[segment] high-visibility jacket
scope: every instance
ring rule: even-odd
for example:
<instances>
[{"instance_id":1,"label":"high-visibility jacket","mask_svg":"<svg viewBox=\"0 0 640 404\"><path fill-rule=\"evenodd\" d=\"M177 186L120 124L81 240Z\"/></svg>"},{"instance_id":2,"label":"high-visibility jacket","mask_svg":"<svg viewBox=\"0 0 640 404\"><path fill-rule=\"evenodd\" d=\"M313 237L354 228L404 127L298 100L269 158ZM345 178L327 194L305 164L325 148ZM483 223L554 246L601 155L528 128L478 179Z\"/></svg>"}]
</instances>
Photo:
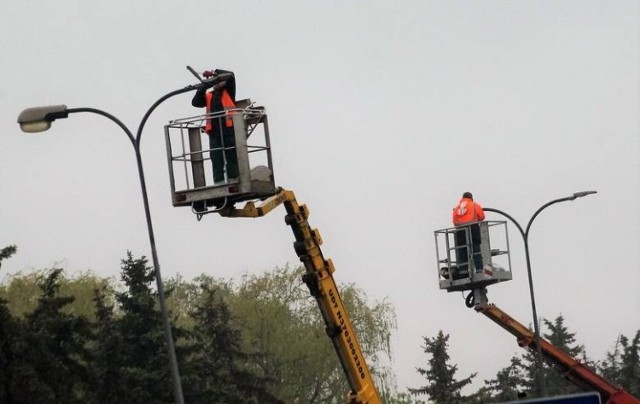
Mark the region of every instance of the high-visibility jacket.
<instances>
[{"instance_id":1,"label":"high-visibility jacket","mask_svg":"<svg viewBox=\"0 0 640 404\"><path fill-rule=\"evenodd\" d=\"M224 110L235 109L235 103L227 90L228 89L223 89L220 95L220 99L222 106ZM213 111L213 101L216 94L212 91L208 91L205 95L206 103L206 110L207 114L219 111ZM233 127L233 121L231 116L234 112L227 112L225 120L225 127ZM205 125L205 131L210 134L213 130L213 119L207 119Z\"/></svg>"},{"instance_id":2,"label":"high-visibility jacket","mask_svg":"<svg viewBox=\"0 0 640 404\"><path fill-rule=\"evenodd\" d=\"M453 213L452 217L454 226L460 225L472 222L481 221L485 219L485 214L480 204L476 203L472 199L468 198L462 198L453 210Z\"/></svg>"}]
</instances>

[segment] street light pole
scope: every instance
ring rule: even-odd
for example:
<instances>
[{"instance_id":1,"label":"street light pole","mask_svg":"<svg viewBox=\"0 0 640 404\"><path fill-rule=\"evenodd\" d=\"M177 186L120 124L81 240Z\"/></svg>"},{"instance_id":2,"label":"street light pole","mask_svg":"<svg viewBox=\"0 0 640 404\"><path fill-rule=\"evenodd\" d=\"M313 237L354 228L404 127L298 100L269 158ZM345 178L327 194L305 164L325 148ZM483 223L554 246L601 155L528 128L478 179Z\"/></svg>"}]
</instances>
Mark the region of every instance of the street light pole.
<instances>
[{"instance_id":1,"label":"street light pole","mask_svg":"<svg viewBox=\"0 0 640 404\"><path fill-rule=\"evenodd\" d=\"M535 218L546 208L554 204L561 202L574 200L578 198L597 193L597 191L586 191L574 193L570 196L550 201L539 208L530 219L525 230L523 230L519 223L507 213L497 209L491 208L484 208L485 211L497 213L505 217L515 224L521 235L524 242L527 271L529 287L535 337L536 353L536 366L538 393L540 397L546 397L546 387L542 370L542 355L540 339L540 333L534 292L528 239L531 226Z\"/></svg>"},{"instance_id":2,"label":"street light pole","mask_svg":"<svg viewBox=\"0 0 640 404\"><path fill-rule=\"evenodd\" d=\"M49 129L52 121L61 118L67 118L69 114L86 112L101 115L116 123L126 134L134 148L142 194L144 208L148 234L158 293L158 298L160 306L172 380L174 400L176 404L184 404L184 400L172 333L166 302L154 234L140 149L142 131L151 113L165 100L176 95L206 87L208 83L200 83L170 92L159 99L147 110L140 123L135 138L129 129L119 119L107 112L93 108L74 108L68 109L64 105L30 108L20 114L18 122L24 132L39 132Z\"/></svg>"}]
</instances>

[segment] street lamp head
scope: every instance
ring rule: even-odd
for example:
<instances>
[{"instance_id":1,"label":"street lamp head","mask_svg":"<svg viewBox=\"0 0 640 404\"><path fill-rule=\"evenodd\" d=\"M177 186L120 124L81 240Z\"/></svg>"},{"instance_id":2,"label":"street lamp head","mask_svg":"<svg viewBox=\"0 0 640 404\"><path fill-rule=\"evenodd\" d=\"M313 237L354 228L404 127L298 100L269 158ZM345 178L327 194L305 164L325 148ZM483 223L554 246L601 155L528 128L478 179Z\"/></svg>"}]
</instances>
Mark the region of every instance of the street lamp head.
<instances>
[{"instance_id":1,"label":"street lamp head","mask_svg":"<svg viewBox=\"0 0 640 404\"><path fill-rule=\"evenodd\" d=\"M580 197L583 197L588 195L595 194L598 192L596 191L581 191L583 192L578 192L574 193L571 199L574 200Z\"/></svg>"},{"instance_id":2,"label":"street lamp head","mask_svg":"<svg viewBox=\"0 0 640 404\"><path fill-rule=\"evenodd\" d=\"M23 132L29 133L33 133L45 131L49 129L53 120L60 118L67 118L68 114L66 105L52 105L54 106L37 107L29 108L22 111L19 116L17 121L20 125Z\"/></svg>"}]
</instances>

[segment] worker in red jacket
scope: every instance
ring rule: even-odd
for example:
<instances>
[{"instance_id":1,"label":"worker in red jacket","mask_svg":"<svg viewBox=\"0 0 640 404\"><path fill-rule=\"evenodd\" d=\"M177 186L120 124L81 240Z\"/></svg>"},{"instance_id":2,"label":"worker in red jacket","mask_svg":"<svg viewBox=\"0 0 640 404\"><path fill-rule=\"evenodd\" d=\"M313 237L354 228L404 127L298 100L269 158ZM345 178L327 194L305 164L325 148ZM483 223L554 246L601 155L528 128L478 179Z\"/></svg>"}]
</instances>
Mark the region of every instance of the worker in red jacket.
<instances>
[{"instance_id":1,"label":"worker in red jacket","mask_svg":"<svg viewBox=\"0 0 640 404\"><path fill-rule=\"evenodd\" d=\"M235 101L236 85L234 72L218 69L212 72L208 71L203 74L206 78L219 76L219 80L213 82L211 87L197 90L192 100L192 105L199 108L206 107L206 112L210 117L206 119L204 130L209 136L214 179L214 184L225 183L225 167L226 169L226 183L238 179L238 164L235 143L235 136L232 116L233 112L228 110L236 109ZM215 118L210 118L213 113L217 114Z\"/></svg>"},{"instance_id":2,"label":"worker in red jacket","mask_svg":"<svg viewBox=\"0 0 640 404\"><path fill-rule=\"evenodd\" d=\"M469 192L465 192L458 204L454 207L452 216L453 224L457 227L466 227L457 231L455 236L456 254L456 260L459 275L469 276L468 272L468 260L469 250L466 248L471 244L472 248L473 260L476 271L482 271L481 240L480 229L478 225L471 224L485 219L485 214L480 204L473 200L473 195Z\"/></svg>"}]
</instances>

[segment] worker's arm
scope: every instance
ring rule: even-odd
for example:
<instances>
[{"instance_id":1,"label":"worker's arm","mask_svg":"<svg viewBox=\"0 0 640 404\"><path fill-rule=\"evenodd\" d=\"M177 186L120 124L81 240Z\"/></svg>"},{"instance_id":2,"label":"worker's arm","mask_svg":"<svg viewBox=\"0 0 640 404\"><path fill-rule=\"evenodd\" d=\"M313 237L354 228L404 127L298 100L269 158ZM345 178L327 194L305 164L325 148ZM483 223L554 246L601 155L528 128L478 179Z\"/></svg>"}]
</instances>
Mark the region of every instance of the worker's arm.
<instances>
[{"instance_id":1,"label":"worker's arm","mask_svg":"<svg viewBox=\"0 0 640 404\"><path fill-rule=\"evenodd\" d=\"M231 97L235 103L236 91L236 85L234 72L220 69L216 69L215 72L216 75L222 75L226 76L220 80L224 80L224 87L228 92Z\"/></svg>"},{"instance_id":2,"label":"worker's arm","mask_svg":"<svg viewBox=\"0 0 640 404\"><path fill-rule=\"evenodd\" d=\"M207 90L207 88L201 88L196 91L196 92L193 98L192 99L192 106L199 108L202 108L206 106L206 99L205 94Z\"/></svg>"}]
</instances>

